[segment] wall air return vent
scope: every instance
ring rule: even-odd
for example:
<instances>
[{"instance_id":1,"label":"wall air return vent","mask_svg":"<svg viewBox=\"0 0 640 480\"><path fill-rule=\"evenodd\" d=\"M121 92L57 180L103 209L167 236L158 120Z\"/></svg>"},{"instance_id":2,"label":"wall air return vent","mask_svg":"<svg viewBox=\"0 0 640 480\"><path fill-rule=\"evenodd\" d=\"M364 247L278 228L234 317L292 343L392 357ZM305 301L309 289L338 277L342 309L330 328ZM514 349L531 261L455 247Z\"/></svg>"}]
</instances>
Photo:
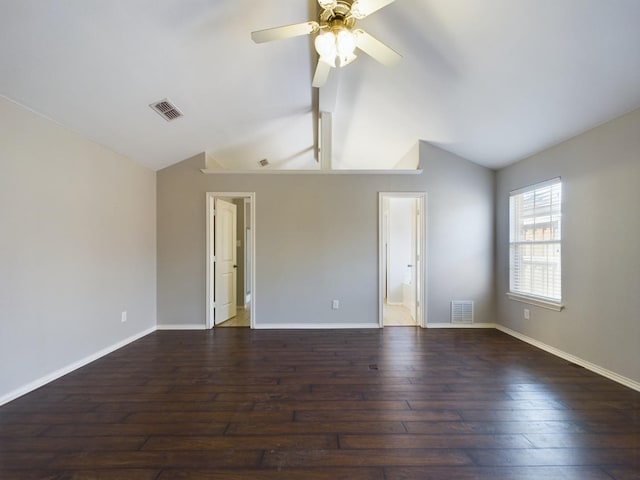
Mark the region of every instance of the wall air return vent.
<instances>
[{"instance_id":1,"label":"wall air return vent","mask_svg":"<svg viewBox=\"0 0 640 480\"><path fill-rule=\"evenodd\" d=\"M451 301L451 324L472 324L474 320L473 319L473 301Z\"/></svg>"},{"instance_id":2,"label":"wall air return vent","mask_svg":"<svg viewBox=\"0 0 640 480\"><path fill-rule=\"evenodd\" d=\"M152 109L166 120L170 121L174 120L183 116L182 112L168 99L164 99L149 105Z\"/></svg>"}]
</instances>

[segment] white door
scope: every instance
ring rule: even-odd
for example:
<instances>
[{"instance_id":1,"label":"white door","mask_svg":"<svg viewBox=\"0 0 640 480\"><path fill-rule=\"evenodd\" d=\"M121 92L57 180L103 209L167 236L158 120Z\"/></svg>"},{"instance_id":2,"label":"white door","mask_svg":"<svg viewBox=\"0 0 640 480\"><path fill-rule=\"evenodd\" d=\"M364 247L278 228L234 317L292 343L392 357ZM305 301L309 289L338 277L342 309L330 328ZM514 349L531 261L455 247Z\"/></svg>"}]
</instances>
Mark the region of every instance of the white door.
<instances>
[{"instance_id":1,"label":"white door","mask_svg":"<svg viewBox=\"0 0 640 480\"><path fill-rule=\"evenodd\" d=\"M236 304L237 294L236 287L237 265L236 234L237 214L236 205L220 199L215 199L215 259L214 300L215 304L214 321L216 325L236 316Z\"/></svg>"}]
</instances>

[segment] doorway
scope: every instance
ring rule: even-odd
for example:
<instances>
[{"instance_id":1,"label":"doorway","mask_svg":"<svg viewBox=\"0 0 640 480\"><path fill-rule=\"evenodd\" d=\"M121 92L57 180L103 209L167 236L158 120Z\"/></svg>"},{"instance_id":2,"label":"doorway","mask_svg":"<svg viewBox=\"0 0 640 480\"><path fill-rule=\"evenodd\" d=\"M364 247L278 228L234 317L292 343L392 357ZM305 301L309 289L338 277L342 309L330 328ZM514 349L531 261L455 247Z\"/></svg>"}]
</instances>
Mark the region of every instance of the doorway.
<instances>
[{"instance_id":1,"label":"doorway","mask_svg":"<svg viewBox=\"0 0 640 480\"><path fill-rule=\"evenodd\" d=\"M380 326L424 326L426 321L425 297L426 221L426 193L392 192L379 193L379 318Z\"/></svg>"},{"instance_id":2,"label":"doorway","mask_svg":"<svg viewBox=\"0 0 640 480\"><path fill-rule=\"evenodd\" d=\"M237 192L208 192L206 199L207 221L206 287L206 328L223 327L247 327L254 328L255 324L255 217L255 193Z\"/></svg>"}]
</instances>

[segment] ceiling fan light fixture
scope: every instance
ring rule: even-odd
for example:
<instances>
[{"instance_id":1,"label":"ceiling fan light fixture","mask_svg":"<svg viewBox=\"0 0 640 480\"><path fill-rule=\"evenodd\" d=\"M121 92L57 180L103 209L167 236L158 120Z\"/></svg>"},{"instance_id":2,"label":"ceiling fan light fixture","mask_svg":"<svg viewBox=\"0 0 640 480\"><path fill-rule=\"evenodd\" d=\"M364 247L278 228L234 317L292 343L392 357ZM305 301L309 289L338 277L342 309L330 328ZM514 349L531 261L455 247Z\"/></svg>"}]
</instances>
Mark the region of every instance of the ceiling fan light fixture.
<instances>
[{"instance_id":1,"label":"ceiling fan light fixture","mask_svg":"<svg viewBox=\"0 0 640 480\"><path fill-rule=\"evenodd\" d=\"M357 59L357 55L353 54L347 56L339 57L339 64L338 62L339 67L343 67L351 63L355 60Z\"/></svg>"},{"instance_id":2,"label":"ceiling fan light fixture","mask_svg":"<svg viewBox=\"0 0 640 480\"><path fill-rule=\"evenodd\" d=\"M324 57L320 56L319 61L320 61L328 65L333 68L336 68L336 56L326 57Z\"/></svg>"},{"instance_id":3,"label":"ceiling fan light fixture","mask_svg":"<svg viewBox=\"0 0 640 480\"><path fill-rule=\"evenodd\" d=\"M336 64L341 67L350 63L357 57L354 53L356 46L356 40L354 35L348 28L342 27L335 27L329 31L319 34L316 38L314 43L321 60L332 67L336 67Z\"/></svg>"},{"instance_id":4,"label":"ceiling fan light fixture","mask_svg":"<svg viewBox=\"0 0 640 480\"><path fill-rule=\"evenodd\" d=\"M340 58L345 58L353 56L356 46L356 40L354 34L349 30L345 28L341 28L335 33L336 41L335 40L337 53Z\"/></svg>"},{"instance_id":5,"label":"ceiling fan light fixture","mask_svg":"<svg viewBox=\"0 0 640 480\"><path fill-rule=\"evenodd\" d=\"M314 43L316 50L320 56L325 62L330 64L333 63L329 60L335 58L337 52L336 37L332 31L327 31L320 34L315 39Z\"/></svg>"}]
</instances>

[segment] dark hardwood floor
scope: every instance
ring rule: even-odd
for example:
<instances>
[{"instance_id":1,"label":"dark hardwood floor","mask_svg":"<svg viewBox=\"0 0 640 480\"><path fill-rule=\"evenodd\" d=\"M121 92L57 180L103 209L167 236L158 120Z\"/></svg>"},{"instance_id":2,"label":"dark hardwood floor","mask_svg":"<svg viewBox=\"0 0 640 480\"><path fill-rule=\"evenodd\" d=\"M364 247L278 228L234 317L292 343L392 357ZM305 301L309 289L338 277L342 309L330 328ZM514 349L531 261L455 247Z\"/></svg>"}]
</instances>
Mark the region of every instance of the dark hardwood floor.
<instances>
[{"instance_id":1,"label":"dark hardwood floor","mask_svg":"<svg viewBox=\"0 0 640 480\"><path fill-rule=\"evenodd\" d=\"M437 480L640 479L640 394L494 330L427 330L393 327L382 330L301 331L254 331L247 329L218 329L214 331L157 332L9 404L0 408L0 477L4 480L44 479L107 480L257 480L266 479L345 480Z\"/></svg>"}]
</instances>

